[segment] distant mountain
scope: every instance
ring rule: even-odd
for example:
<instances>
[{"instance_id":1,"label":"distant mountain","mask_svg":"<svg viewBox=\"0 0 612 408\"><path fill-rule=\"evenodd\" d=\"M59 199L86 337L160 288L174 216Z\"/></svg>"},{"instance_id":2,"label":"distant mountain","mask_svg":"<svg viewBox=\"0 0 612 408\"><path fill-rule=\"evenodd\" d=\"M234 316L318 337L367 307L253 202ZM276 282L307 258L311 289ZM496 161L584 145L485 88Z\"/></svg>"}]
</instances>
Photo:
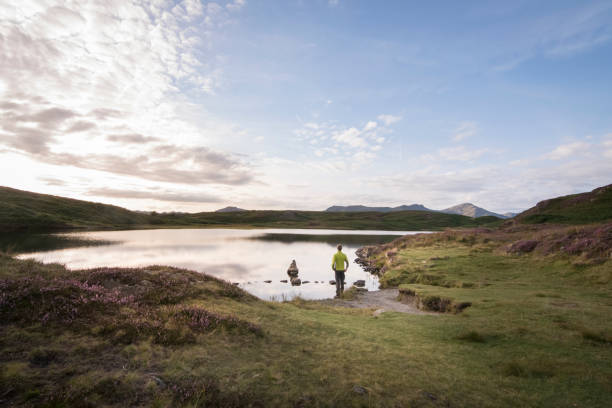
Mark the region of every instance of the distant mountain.
<instances>
[{"instance_id":1,"label":"distant mountain","mask_svg":"<svg viewBox=\"0 0 612 408\"><path fill-rule=\"evenodd\" d=\"M583 224L608 221L612 220L612 184L597 188L590 192L568 195L542 201L535 206L521 213L515 217L516 222L533 224L548 223L571 224Z\"/></svg>"},{"instance_id":2,"label":"distant mountain","mask_svg":"<svg viewBox=\"0 0 612 408\"><path fill-rule=\"evenodd\" d=\"M329 212L386 212L409 211L436 211L427 208L420 204L414 204L410 205L405 205L394 207L370 207L361 205L339 206L331 206L324 211Z\"/></svg>"},{"instance_id":3,"label":"distant mountain","mask_svg":"<svg viewBox=\"0 0 612 408\"><path fill-rule=\"evenodd\" d=\"M519 214L520 213L508 212L503 214L502 214L505 218L509 218L507 219L513 218Z\"/></svg>"},{"instance_id":4,"label":"distant mountain","mask_svg":"<svg viewBox=\"0 0 612 408\"><path fill-rule=\"evenodd\" d=\"M478 207L471 203L464 203L442 210L440 212L451 214L456 214L463 215L475 218L486 216L492 216L504 219L508 218L507 216L492 212L480 207Z\"/></svg>"},{"instance_id":5,"label":"distant mountain","mask_svg":"<svg viewBox=\"0 0 612 408\"><path fill-rule=\"evenodd\" d=\"M247 211L247 210L233 206L229 206L222 208L215 211L216 212L222 213L227 212L240 212Z\"/></svg>"}]
</instances>

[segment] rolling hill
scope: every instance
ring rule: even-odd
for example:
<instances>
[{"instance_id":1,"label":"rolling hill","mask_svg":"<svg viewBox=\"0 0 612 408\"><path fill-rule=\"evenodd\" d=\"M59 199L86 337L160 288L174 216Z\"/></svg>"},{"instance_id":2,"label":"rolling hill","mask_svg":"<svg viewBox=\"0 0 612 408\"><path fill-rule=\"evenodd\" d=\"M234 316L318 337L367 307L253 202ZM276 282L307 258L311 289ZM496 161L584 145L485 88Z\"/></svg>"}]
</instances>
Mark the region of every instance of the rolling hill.
<instances>
[{"instance_id":1,"label":"rolling hill","mask_svg":"<svg viewBox=\"0 0 612 408\"><path fill-rule=\"evenodd\" d=\"M515 217L516 222L531 224L549 223L570 224L585 224L612 220L612 184L597 188L590 192L568 195L542 201L535 206L523 212Z\"/></svg>"},{"instance_id":2,"label":"rolling hill","mask_svg":"<svg viewBox=\"0 0 612 408\"><path fill-rule=\"evenodd\" d=\"M437 230L449 227L472 227L495 221L487 217L477 220L461 215L422 211L366 212L337 212L288 210L282 211L263 210L189 213L152 213L132 211L116 206L29 192L0 186L0 231L43 231L69 229L121 229L163 227L202 227L207 228L226 227L285 228L366 229L395 230Z\"/></svg>"}]
</instances>

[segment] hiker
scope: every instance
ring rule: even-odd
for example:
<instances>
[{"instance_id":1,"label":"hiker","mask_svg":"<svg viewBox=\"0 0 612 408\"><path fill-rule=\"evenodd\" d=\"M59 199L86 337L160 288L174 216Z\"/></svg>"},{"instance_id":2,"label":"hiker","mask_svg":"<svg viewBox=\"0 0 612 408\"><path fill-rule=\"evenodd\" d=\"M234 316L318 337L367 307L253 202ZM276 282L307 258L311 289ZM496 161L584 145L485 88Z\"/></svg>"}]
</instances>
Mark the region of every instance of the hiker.
<instances>
[{"instance_id":1,"label":"hiker","mask_svg":"<svg viewBox=\"0 0 612 408\"><path fill-rule=\"evenodd\" d=\"M335 272L336 290L336 296L340 296L343 292L344 288L345 275L345 271L348 269L349 263L347 256L342 251L342 245L338 243L337 247L338 251L333 255L332 262L332 268Z\"/></svg>"}]
</instances>

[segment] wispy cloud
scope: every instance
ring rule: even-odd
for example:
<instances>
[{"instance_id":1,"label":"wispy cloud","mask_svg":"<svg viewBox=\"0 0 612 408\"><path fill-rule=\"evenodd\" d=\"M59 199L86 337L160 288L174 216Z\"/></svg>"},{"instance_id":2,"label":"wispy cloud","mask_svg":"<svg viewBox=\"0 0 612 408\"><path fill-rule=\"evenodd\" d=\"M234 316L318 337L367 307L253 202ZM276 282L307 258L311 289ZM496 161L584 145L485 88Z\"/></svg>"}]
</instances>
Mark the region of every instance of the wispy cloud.
<instances>
[{"instance_id":1,"label":"wispy cloud","mask_svg":"<svg viewBox=\"0 0 612 408\"><path fill-rule=\"evenodd\" d=\"M553 160L558 160L570 157L583 152L587 151L591 145L590 143L579 141L561 145L560 145L550 152L543 157Z\"/></svg>"},{"instance_id":2,"label":"wispy cloud","mask_svg":"<svg viewBox=\"0 0 612 408\"><path fill-rule=\"evenodd\" d=\"M91 196L102 197L134 199L149 199L168 202L199 203L217 203L223 201L218 197L212 194L198 193L197 194L191 193L166 191L152 190L133 190L106 188L89 189L86 194Z\"/></svg>"},{"instance_id":3,"label":"wispy cloud","mask_svg":"<svg viewBox=\"0 0 612 408\"><path fill-rule=\"evenodd\" d=\"M453 141L458 142L476 135L478 130L478 126L477 122L471 121L462 121L457 127L454 132L452 139Z\"/></svg>"},{"instance_id":4,"label":"wispy cloud","mask_svg":"<svg viewBox=\"0 0 612 408\"><path fill-rule=\"evenodd\" d=\"M395 123L400 121L402 118L401 116L396 116L389 114L382 114L377 117L378 121L379 120L387 126L389 126Z\"/></svg>"}]
</instances>

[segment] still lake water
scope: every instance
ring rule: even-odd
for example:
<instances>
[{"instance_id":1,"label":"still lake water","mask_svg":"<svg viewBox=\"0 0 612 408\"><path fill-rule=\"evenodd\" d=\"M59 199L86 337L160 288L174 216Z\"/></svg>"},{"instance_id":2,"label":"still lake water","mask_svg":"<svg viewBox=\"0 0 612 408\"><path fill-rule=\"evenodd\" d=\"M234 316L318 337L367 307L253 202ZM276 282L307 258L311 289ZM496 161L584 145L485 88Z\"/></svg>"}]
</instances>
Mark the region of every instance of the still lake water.
<instances>
[{"instance_id":1,"label":"still lake water","mask_svg":"<svg viewBox=\"0 0 612 408\"><path fill-rule=\"evenodd\" d=\"M378 278L365 271L354 262L356 250L361 246L388 242L402 235L419 233L406 231L379 231L276 229L243 230L239 229L160 229L69 233L60 235L69 239L76 238L109 242L105 245L76 247L21 253L18 258L32 258L47 263L60 263L71 269L79 269L99 267L140 267L150 265L168 265L203 272L233 282L259 298L277 300L289 299L299 296L309 299L332 298L335 294L335 287L328 283L335 277L331 267L331 260L337 244L342 243L350 262L346 277L347 288L356 280L362 279L366 281L366 289L378 290ZM279 281L288 278L286 271L290 262L295 259L299 270L299 277L310 282L301 286L294 286Z\"/></svg>"}]
</instances>

